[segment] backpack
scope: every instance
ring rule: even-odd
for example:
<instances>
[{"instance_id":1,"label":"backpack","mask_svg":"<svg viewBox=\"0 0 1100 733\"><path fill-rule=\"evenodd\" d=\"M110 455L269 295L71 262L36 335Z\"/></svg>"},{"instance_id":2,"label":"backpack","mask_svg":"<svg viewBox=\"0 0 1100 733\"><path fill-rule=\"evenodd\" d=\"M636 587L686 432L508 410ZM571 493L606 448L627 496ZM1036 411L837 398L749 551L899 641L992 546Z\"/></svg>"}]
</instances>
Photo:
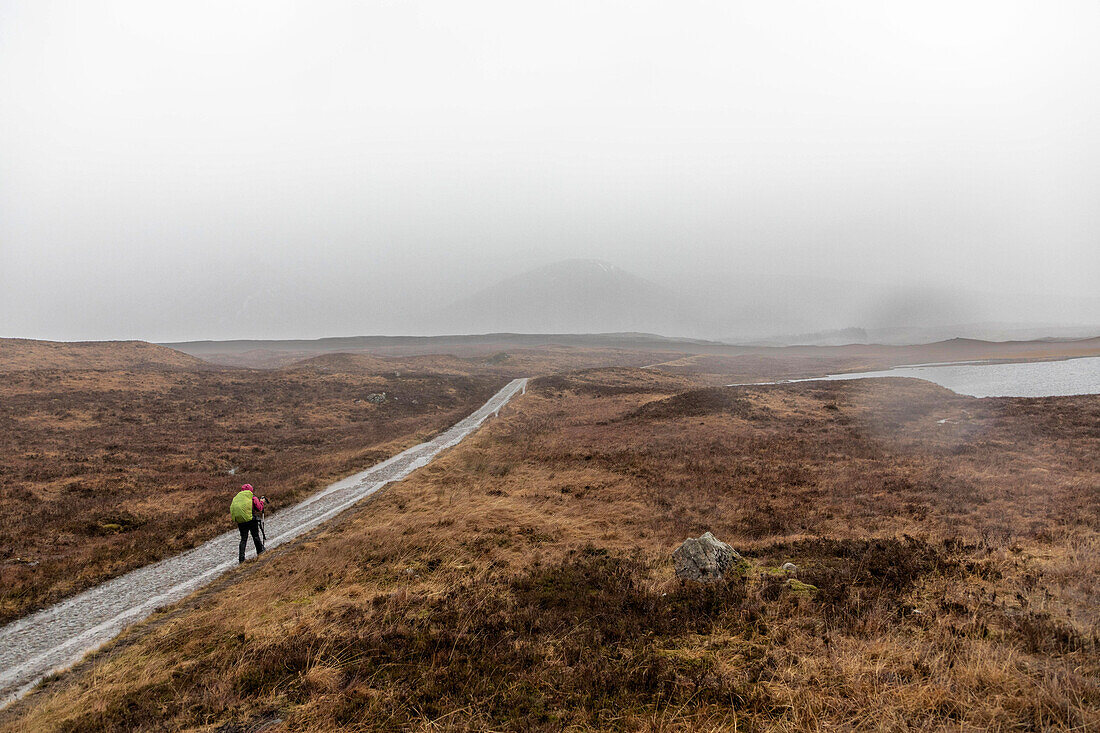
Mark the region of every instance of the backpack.
<instances>
[{"instance_id":1,"label":"backpack","mask_svg":"<svg viewBox=\"0 0 1100 733\"><path fill-rule=\"evenodd\" d=\"M239 491L231 502L230 513L233 520L239 524L253 520L253 492L246 490Z\"/></svg>"}]
</instances>

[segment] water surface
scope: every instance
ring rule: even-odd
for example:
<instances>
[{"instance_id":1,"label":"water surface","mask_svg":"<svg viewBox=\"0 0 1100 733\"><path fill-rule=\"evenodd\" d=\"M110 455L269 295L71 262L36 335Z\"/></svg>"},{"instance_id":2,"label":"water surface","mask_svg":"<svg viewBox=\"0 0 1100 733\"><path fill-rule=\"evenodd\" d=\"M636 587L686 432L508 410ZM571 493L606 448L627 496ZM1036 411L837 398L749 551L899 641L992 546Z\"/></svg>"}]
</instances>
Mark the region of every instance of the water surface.
<instances>
[{"instance_id":1,"label":"water surface","mask_svg":"<svg viewBox=\"0 0 1100 733\"><path fill-rule=\"evenodd\" d=\"M969 362L950 364L907 365L884 370L827 375L815 378L788 380L792 382L817 381L836 381L882 377L907 377L923 379L943 386L957 393L978 397L1031 397L1100 394L1100 357L1085 357L1064 360L1020 363L979 363Z\"/></svg>"}]
</instances>

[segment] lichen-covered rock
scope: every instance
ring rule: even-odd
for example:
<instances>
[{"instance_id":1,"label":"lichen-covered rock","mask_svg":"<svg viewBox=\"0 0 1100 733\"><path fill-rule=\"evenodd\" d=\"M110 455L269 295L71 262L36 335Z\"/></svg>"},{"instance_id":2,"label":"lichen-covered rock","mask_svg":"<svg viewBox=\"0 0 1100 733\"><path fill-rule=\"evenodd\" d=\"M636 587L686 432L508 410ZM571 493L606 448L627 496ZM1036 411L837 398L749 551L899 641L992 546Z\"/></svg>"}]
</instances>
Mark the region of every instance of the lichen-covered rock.
<instances>
[{"instance_id":1,"label":"lichen-covered rock","mask_svg":"<svg viewBox=\"0 0 1100 733\"><path fill-rule=\"evenodd\" d=\"M793 574L798 572L798 568L793 562L787 562L783 564L781 569L788 574Z\"/></svg>"},{"instance_id":2,"label":"lichen-covered rock","mask_svg":"<svg viewBox=\"0 0 1100 733\"><path fill-rule=\"evenodd\" d=\"M676 575L681 578L698 582L714 582L721 579L726 571L736 563L742 562L743 558L727 544L718 540L708 531L698 538L687 539L674 551L673 556Z\"/></svg>"},{"instance_id":3,"label":"lichen-covered rock","mask_svg":"<svg viewBox=\"0 0 1100 733\"><path fill-rule=\"evenodd\" d=\"M378 404L385 403L387 400L387 396L385 392L380 393L372 393L367 395L366 401L371 403Z\"/></svg>"},{"instance_id":4,"label":"lichen-covered rock","mask_svg":"<svg viewBox=\"0 0 1100 733\"><path fill-rule=\"evenodd\" d=\"M807 583L805 583L793 578L788 578L787 583L792 592L798 595L811 596L820 590L815 586Z\"/></svg>"}]
</instances>

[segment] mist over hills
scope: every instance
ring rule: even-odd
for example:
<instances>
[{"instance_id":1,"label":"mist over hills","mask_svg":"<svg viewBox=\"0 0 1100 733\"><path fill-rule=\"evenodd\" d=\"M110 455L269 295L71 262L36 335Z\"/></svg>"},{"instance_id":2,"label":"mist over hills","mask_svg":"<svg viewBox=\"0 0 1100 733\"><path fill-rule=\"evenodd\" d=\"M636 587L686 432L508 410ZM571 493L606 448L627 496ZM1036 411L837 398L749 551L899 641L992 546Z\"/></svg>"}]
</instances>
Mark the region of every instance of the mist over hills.
<instances>
[{"instance_id":1,"label":"mist over hills","mask_svg":"<svg viewBox=\"0 0 1100 733\"><path fill-rule=\"evenodd\" d=\"M114 321L119 331L108 338L125 337L172 343L205 339L250 341L252 349L266 349L262 342L300 340L337 339L368 334L393 338L497 334L534 334L560 337L587 334L654 334L673 339L699 339L749 345L841 345L847 343L917 344L959 337L995 341L1052 338L1086 338L1100 334L1100 298L1049 294L984 293L946 287L915 287L822 278L786 277L731 271L727 263L686 262L681 270L645 269L645 263L630 260L626 267L600 259L568 259L523 269L519 263L488 268L425 270L410 276L383 269L348 274L349 285L334 289L308 274L276 277L256 267L236 289L210 301L168 293L160 304L190 322L186 338L163 338L175 330L170 319L157 316L158 329L140 327L142 315ZM369 344L370 348L399 346L394 342ZM315 353L315 344L303 344L302 353ZM345 348L367 348L367 343L346 343ZM38 337L35 333L0 333Z\"/></svg>"},{"instance_id":2,"label":"mist over hills","mask_svg":"<svg viewBox=\"0 0 1100 733\"><path fill-rule=\"evenodd\" d=\"M638 332L739 343L839 345L845 343L923 343L959 337L993 340L1045 338L1084 338L1100 334L1100 299L974 293L942 288L907 288L823 279L761 277L715 271L706 276L665 273L646 279L612 263L594 259L569 259L534 268L500 280L423 314L413 326L416 333L597 333Z\"/></svg>"},{"instance_id":3,"label":"mist over hills","mask_svg":"<svg viewBox=\"0 0 1100 733\"><path fill-rule=\"evenodd\" d=\"M917 344L960 337L994 341L1045 338L1086 338L1100 334L1100 298L974 293L942 287L908 288L822 278L785 278L724 271L717 265L706 275L683 272L647 272L644 277L616 264L596 259L567 259L510 274L426 272L402 282L403 292L386 294L370 288L329 293L309 278L248 288L240 301L220 316L225 322L208 333L240 332L251 349L266 349L265 342L295 340L278 334L247 338L265 314L285 312L288 298L326 324L325 330L296 333L305 342L321 336L323 346L355 349L413 347L412 343L339 341L369 333L389 339L496 334L537 334L544 337L589 334L654 334L673 339L699 339L749 345L841 345L847 343ZM314 352L317 345L302 343L302 353ZM285 323L295 322L288 312Z\"/></svg>"},{"instance_id":4,"label":"mist over hills","mask_svg":"<svg viewBox=\"0 0 1100 733\"><path fill-rule=\"evenodd\" d=\"M610 263L593 259L571 259L557 262L520 273L458 299L433 315L430 320L445 333L581 333L642 332L694 337L699 332L701 314L695 305L672 290L626 271Z\"/></svg>"}]
</instances>

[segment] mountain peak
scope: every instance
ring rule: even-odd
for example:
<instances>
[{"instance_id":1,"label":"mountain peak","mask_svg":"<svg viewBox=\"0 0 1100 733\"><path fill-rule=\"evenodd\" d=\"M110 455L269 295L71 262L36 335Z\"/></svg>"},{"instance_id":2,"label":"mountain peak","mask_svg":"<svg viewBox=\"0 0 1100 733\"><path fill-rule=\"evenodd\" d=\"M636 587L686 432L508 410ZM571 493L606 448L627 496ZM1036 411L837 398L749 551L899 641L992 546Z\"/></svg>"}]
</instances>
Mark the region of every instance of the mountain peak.
<instances>
[{"instance_id":1,"label":"mountain peak","mask_svg":"<svg viewBox=\"0 0 1100 733\"><path fill-rule=\"evenodd\" d=\"M543 270L590 270L608 273L625 271L613 264L604 260L587 258L569 258L550 263L533 269L531 272L535 272Z\"/></svg>"},{"instance_id":2,"label":"mountain peak","mask_svg":"<svg viewBox=\"0 0 1100 733\"><path fill-rule=\"evenodd\" d=\"M446 316L451 328L461 332L509 331L553 333L660 332L680 334L694 332L692 321L675 293L604 260L577 258L558 261L537 267L505 279L452 304Z\"/></svg>"}]
</instances>

